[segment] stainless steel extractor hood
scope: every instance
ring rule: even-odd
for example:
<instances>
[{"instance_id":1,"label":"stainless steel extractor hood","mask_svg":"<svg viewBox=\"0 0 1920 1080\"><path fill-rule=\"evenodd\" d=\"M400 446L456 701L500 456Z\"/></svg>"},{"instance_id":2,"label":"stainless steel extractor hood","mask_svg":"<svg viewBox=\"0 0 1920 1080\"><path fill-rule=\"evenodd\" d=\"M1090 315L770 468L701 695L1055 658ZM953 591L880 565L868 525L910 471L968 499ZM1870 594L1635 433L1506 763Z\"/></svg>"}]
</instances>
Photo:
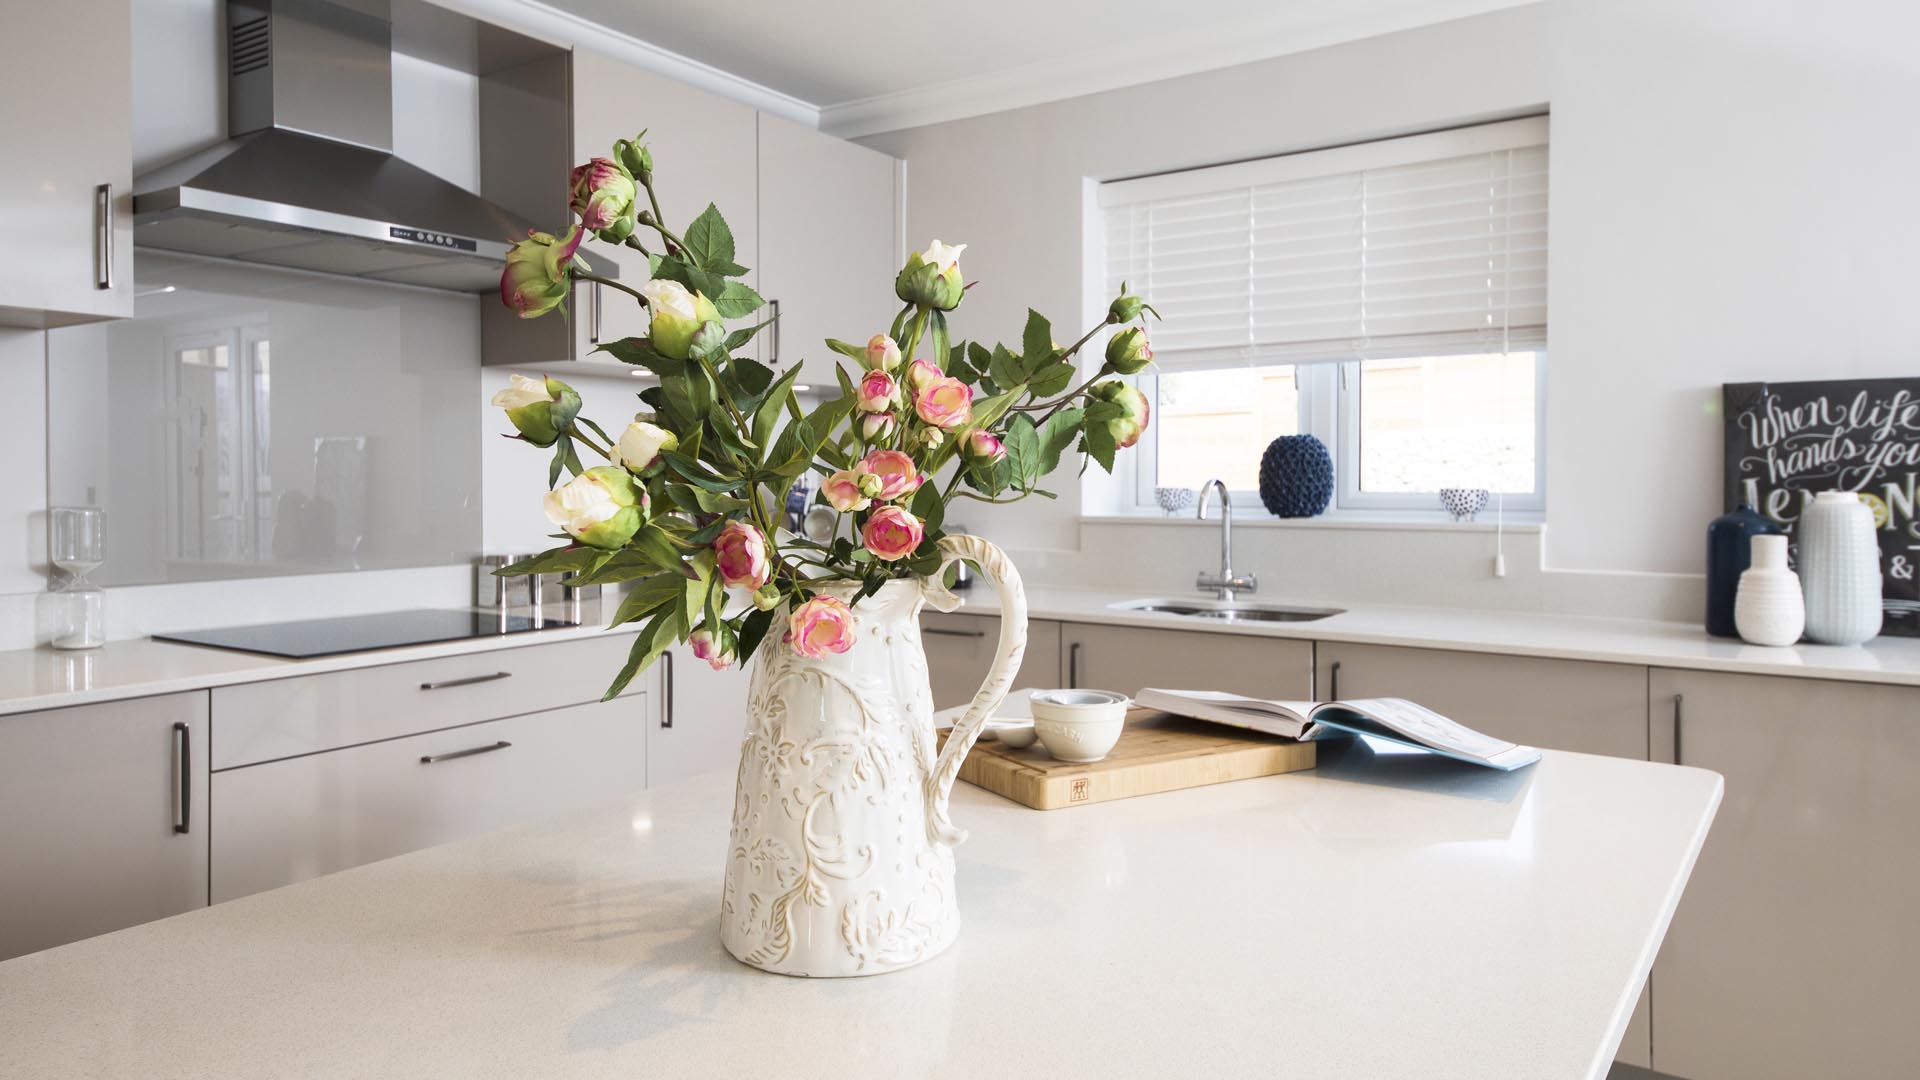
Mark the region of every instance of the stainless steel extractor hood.
<instances>
[{"instance_id":1,"label":"stainless steel extractor hood","mask_svg":"<svg viewBox=\"0 0 1920 1080\"><path fill-rule=\"evenodd\" d=\"M445 289L481 291L497 288L502 260L511 242L526 235L531 223L475 194L392 154L392 30L386 0L228 0L229 141L150 172L134 181L135 244L155 248ZM587 256L598 273L616 273L609 261Z\"/></svg>"}]
</instances>

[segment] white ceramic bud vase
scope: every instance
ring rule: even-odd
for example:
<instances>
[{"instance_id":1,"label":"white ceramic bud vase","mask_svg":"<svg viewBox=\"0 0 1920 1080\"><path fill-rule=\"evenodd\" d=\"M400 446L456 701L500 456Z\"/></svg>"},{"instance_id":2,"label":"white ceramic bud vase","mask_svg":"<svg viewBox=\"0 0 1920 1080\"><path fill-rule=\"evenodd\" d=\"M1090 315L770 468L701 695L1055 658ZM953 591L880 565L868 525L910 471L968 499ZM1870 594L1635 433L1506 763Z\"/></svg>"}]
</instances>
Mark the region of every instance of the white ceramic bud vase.
<instances>
[{"instance_id":1,"label":"white ceramic bud vase","mask_svg":"<svg viewBox=\"0 0 1920 1080\"><path fill-rule=\"evenodd\" d=\"M1820 491L1798 521L1799 559L1806 614L1806 635L1811 641L1836 645L1857 645L1877 637L1882 627L1882 580L1873 511L1851 491Z\"/></svg>"},{"instance_id":2,"label":"white ceramic bud vase","mask_svg":"<svg viewBox=\"0 0 1920 1080\"><path fill-rule=\"evenodd\" d=\"M858 976L897 970L927 960L951 945L960 928L952 848L966 836L948 817L949 794L963 759L1011 684L1026 644L1026 605L1020 577L1000 549L975 536L950 535L941 540L942 567L928 579L895 579L855 605L855 644L845 652L816 659L800 655L771 631L755 656L722 899L721 938L726 950L745 963L771 972L802 976ZM945 568L961 558L973 561L997 590L1001 617L999 647L985 682L937 755L927 666L917 619L924 603L950 611L960 602L942 583ZM820 586L819 592L850 600L858 584Z\"/></svg>"},{"instance_id":3,"label":"white ceramic bud vase","mask_svg":"<svg viewBox=\"0 0 1920 1080\"><path fill-rule=\"evenodd\" d=\"M1805 627L1805 613L1801 584L1797 576L1788 566L1788 539L1782 535L1758 535L1752 537L1750 566L1739 578L1734 610L1735 627L1742 639L1752 644L1767 646L1790 646L1798 641Z\"/></svg>"}]
</instances>

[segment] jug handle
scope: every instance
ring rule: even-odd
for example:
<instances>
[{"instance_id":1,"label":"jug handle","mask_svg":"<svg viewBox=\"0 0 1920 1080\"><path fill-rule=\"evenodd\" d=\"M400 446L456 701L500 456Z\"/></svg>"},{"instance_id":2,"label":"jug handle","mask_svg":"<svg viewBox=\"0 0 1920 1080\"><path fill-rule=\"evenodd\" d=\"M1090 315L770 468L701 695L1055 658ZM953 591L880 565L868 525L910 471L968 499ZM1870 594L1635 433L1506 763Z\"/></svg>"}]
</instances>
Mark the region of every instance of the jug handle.
<instances>
[{"instance_id":1,"label":"jug handle","mask_svg":"<svg viewBox=\"0 0 1920 1080\"><path fill-rule=\"evenodd\" d=\"M929 604L940 611L953 611L961 602L943 582L948 566L963 559L974 562L995 588L1000 608L1000 630L995 658L986 677L963 717L955 723L925 783L929 841L952 846L964 840L967 834L953 825L949 814L949 796L960 767L993 712L1003 702L1022 662L1027 636L1027 604L1020 575L1002 550L984 539L968 535L949 535L939 540L940 566L922 585Z\"/></svg>"}]
</instances>

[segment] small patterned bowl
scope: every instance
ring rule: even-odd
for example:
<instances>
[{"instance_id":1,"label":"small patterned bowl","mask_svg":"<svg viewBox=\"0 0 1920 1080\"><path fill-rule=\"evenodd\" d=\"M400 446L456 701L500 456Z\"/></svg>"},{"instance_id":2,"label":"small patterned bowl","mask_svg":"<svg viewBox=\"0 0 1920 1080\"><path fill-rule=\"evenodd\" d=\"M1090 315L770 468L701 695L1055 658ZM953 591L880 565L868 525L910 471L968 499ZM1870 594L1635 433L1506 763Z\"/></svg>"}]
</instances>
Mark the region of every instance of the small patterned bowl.
<instances>
[{"instance_id":1,"label":"small patterned bowl","mask_svg":"<svg viewBox=\"0 0 1920 1080\"><path fill-rule=\"evenodd\" d=\"M1491 495L1487 489L1451 488L1440 488L1439 497L1441 505L1451 516L1454 522L1472 522L1479 511L1484 510Z\"/></svg>"},{"instance_id":2,"label":"small patterned bowl","mask_svg":"<svg viewBox=\"0 0 1920 1080\"><path fill-rule=\"evenodd\" d=\"M1184 510L1193 504L1194 493L1192 489L1183 487L1156 487L1154 491L1156 501L1160 508L1170 516Z\"/></svg>"}]
</instances>

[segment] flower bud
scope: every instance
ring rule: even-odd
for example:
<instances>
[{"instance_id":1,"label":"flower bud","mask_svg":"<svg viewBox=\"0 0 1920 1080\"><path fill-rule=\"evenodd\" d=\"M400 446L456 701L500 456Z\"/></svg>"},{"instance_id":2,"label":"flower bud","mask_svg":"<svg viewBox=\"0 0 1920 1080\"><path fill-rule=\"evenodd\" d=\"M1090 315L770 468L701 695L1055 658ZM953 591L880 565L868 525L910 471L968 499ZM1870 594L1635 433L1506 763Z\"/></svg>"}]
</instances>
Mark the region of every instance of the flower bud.
<instances>
[{"instance_id":1,"label":"flower bud","mask_svg":"<svg viewBox=\"0 0 1920 1080\"><path fill-rule=\"evenodd\" d=\"M911 456L896 450L872 450L857 464L859 472L880 482L879 489L870 493L873 497L886 501L903 498L918 489L923 480Z\"/></svg>"},{"instance_id":2,"label":"flower bud","mask_svg":"<svg viewBox=\"0 0 1920 1080\"><path fill-rule=\"evenodd\" d=\"M906 376L909 386L915 390L920 390L945 377L945 373L936 365L924 359L916 359L909 365Z\"/></svg>"},{"instance_id":3,"label":"flower bud","mask_svg":"<svg viewBox=\"0 0 1920 1080\"><path fill-rule=\"evenodd\" d=\"M1104 422L1117 448L1125 449L1134 445L1148 425L1150 409L1146 396L1135 387L1116 380L1108 380L1095 384L1088 392L1092 399L1119 404L1123 411L1122 415Z\"/></svg>"},{"instance_id":4,"label":"flower bud","mask_svg":"<svg viewBox=\"0 0 1920 1080\"><path fill-rule=\"evenodd\" d=\"M540 447L549 447L570 427L581 406L579 395L568 385L550 377L539 380L516 374L511 376L509 388L496 392L490 403L505 409L508 418L526 441Z\"/></svg>"},{"instance_id":5,"label":"flower bud","mask_svg":"<svg viewBox=\"0 0 1920 1080\"><path fill-rule=\"evenodd\" d=\"M716 671L726 670L736 662L735 650L730 635L723 626L719 634L712 633L704 627L693 632L687 639L695 658L708 662L711 668Z\"/></svg>"},{"instance_id":6,"label":"flower bud","mask_svg":"<svg viewBox=\"0 0 1920 1080\"><path fill-rule=\"evenodd\" d=\"M655 278L640 286L640 291L647 301L651 316L650 345L654 352L672 359L685 360L692 355L695 335L708 323L718 323L720 318L712 303L700 293L691 291L676 281Z\"/></svg>"},{"instance_id":7,"label":"flower bud","mask_svg":"<svg viewBox=\"0 0 1920 1080\"><path fill-rule=\"evenodd\" d=\"M861 489L862 471L853 469L842 469L826 477L821 486L821 493L828 505L838 512L853 512L865 509L870 505L872 494Z\"/></svg>"},{"instance_id":8,"label":"flower bud","mask_svg":"<svg viewBox=\"0 0 1920 1080\"><path fill-rule=\"evenodd\" d=\"M1158 318L1158 313L1139 296L1127 293L1127 284L1123 281L1120 295L1113 300L1108 310L1107 321L1112 324L1121 324L1130 322L1139 317L1142 311L1150 312Z\"/></svg>"},{"instance_id":9,"label":"flower bud","mask_svg":"<svg viewBox=\"0 0 1920 1080\"><path fill-rule=\"evenodd\" d=\"M867 342L862 359L862 363L866 370L892 372L901 362L901 354L897 343L890 337L885 334L876 334Z\"/></svg>"},{"instance_id":10,"label":"flower bud","mask_svg":"<svg viewBox=\"0 0 1920 1080\"><path fill-rule=\"evenodd\" d=\"M644 421L634 421L619 437L616 448L617 455L624 466L632 472L643 475L661 465L661 452L676 450L679 444L677 436L661 427Z\"/></svg>"},{"instance_id":11,"label":"flower bud","mask_svg":"<svg viewBox=\"0 0 1920 1080\"><path fill-rule=\"evenodd\" d=\"M1143 370L1151 363L1153 355L1144 328L1135 326L1116 333L1107 342L1105 357L1108 367L1122 375L1133 375Z\"/></svg>"},{"instance_id":12,"label":"flower bud","mask_svg":"<svg viewBox=\"0 0 1920 1080\"><path fill-rule=\"evenodd\" d=\"M757 528L742 521L727 522L712 544L716 567L727 586L758 590L771 580L773 569L765 538Z\"/></svg>"},{"instance_id":13,"label":"flower bud","mask_svg":"<svg viewBox=\"0 0 1920 1080\"><path fill-rule=\"evenodd\" d=\"M653 167L653 160L649 149L639 141L647 133L643 130L631 140L619 140L613 145L620 162L633 178L643 184L650 181Z\"/></svg>"},{"instance_id":14,"label":"flower bud","mask_svg":"<svg viewBox=\"0 0 1920 1080\"><path fill-rule=\"evenodd\" d=\"M858 491L869 499L880 497L885 487L885 481L880 477L869 472L858 472L855 479Z\"/></svg>"},{"instance_id":15,"label":"flower bud","mask_svg":"<svg viewBox=\"0 0 1920 1080\"><path fill-rule=\"evenodd\" d=\"M896 294L902 301L926 308L949 311L957 307L964 296L965 286L956 262L967 245L947 245L935 239L926 251L911 254L896 279Z\"/></svg>"},{"instance_id":16,"label":"flower bud","mask_svg":"<svg viewBox=\"0 0 1920 1080\"><path fill-rule=\"evenodd\" d=\"M586 232L578 225L574 225L561 237L530 230L527 239L519 241L509 249L501 279L502 302L523 318L538 317L560 306L570 291L572 270L576 267L576 251Z\"/></svg>"},{"instance_id":17,"label":"flower bud","mask_svg":"<svg viewBox=\"0 0 1920 1080\"><path fill-rule=\"evenodd\" d=\"M868 414L860 419L861 436L869 443L879 442L891 434L897 425L896 417L890 412Z\"/></svg>"},{"instance_id":18,"label":"flower bud","mask_svg":"<svg viewBox=\"0 0 1920 1080\"><path fill-rule=\"evenodd\" d=\"M621 243L633 232L636 189L633 177L625 167L606 157L596 157L572 170L569 177L571 207L584 229L595 233L608 242Z\"/></svg>"},{"instance_id":19,"label":"flower bud","mask_svg":"<svg viewBox=\"0 0 1920 1080\"><path fill-rule=\"evenodd\" d=\"M984 429L975 429L967 435L965 446L966 455L973 461L985 464L996 463L1007 455L1007 450L1002 441Z\"/></svg>"},{"instance_id":20,"label":"flower bud","mask_svg":"<svg viewBox=\"0 0 1920 1080\"><path fill-rule=\"evenodd\" d=\"M616 467L604 466L587 470L545 496L544 509L549 520L586 545L605 550L621 549L632 538L644 521L646 495L624 470Z\"/></svg>"},{"instance_id":21,"label":"flower bud","mask_svg":"<svg viewBox=\"0 0 1920 1080\"><path fill-rule=\"evenodd\" d=\"M886 413L899 403L900 394L897 381L885 371L874 370L866 373L856 388L856 403L859 410L869 413Z\"/></svg>"},{"instance_id":22,"label":"flower bud","mask_svg":"<svg viewBox=\"0 0 1920 1080\"><path fill-rule=\"evenodd\" d=\"M770 611L780 604L782 599L779 587L770 583L753 592L751 599L754 607L762 611Z\"/></svg>"}]
</instances>

